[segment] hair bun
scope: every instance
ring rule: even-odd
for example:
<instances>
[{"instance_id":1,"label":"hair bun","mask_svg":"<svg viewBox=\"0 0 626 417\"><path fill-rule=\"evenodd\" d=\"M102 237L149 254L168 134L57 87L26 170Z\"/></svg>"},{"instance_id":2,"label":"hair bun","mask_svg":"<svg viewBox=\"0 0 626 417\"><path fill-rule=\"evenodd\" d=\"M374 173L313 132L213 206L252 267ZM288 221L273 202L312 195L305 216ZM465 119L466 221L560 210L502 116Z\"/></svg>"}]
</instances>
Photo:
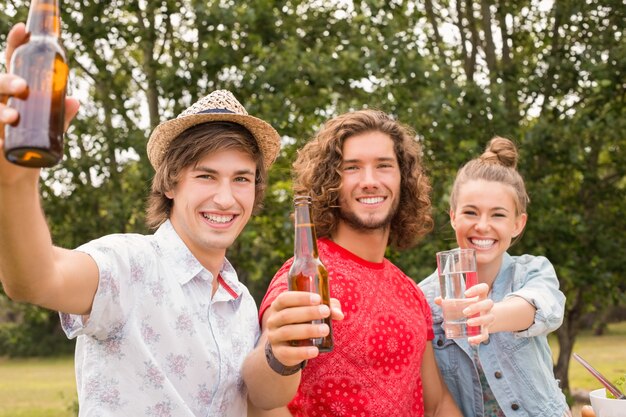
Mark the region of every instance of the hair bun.
<instances>
[{"instance_id":1,"label":"hair bun","mask_svg":"<svg viewBox=\"0 0 626 417\"><path fill-rule=\"evenodd\" d=\"M494 137L489 142L484 152L480 157L481 160L485 162L503 165L504 167L516 168L518 160L518 152L514 143L509 139L501 137Z\"/></svg>"}]
</instances>

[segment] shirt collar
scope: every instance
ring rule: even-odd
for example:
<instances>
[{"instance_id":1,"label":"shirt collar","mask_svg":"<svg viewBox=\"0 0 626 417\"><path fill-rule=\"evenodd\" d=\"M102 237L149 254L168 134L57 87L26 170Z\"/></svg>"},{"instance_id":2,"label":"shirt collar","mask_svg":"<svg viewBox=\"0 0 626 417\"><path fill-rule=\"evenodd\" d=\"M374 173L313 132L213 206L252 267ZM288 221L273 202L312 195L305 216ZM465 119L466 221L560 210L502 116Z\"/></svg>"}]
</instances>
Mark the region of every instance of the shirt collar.
<instances>
[{"instance_id":1,"label":"shirt collar","mask_svg":"<svg viewBox=\"0 0 626 417\"><path fill-rule=\"evenodd\" d=\"M202 279L208 280L212 282L214 278L210 272L204 268L182 240L168 218L158 229L154 234L157 244L161 250L163 257L163 261L166 265L168 269L172 270L181 286L185 284L198 275ZM238 280L237 274L230 262L225 258L220 271L220 275L225 283L237 296L232 298L237 298L242 292L242 285Z\"/></svg>"},{"instance_id":2,"label":"shirt collar","mask_svg":"<svg viewBox=\"0 0 626 417\"><path fill-rule=\"evenodd\" d=\"M177 233L169 220L166 220L157 230L154 235L163 257L163 261L170 270L174 271L176 278L182 286L205 269L191 252Z\"/></svg>"},{"instance_id":3,"label":"shirt collar","mask_svg":"<svg viewBox=\"0 0 626 417\"><path fill-rule=\"evenodd\" d=\"M224 263L220 272L220 285L217 292L225 291L227 297L238 299L241 295L245 287L238 279L237 273L230 262L225 258Z\"/></svg>"}]
</instances>

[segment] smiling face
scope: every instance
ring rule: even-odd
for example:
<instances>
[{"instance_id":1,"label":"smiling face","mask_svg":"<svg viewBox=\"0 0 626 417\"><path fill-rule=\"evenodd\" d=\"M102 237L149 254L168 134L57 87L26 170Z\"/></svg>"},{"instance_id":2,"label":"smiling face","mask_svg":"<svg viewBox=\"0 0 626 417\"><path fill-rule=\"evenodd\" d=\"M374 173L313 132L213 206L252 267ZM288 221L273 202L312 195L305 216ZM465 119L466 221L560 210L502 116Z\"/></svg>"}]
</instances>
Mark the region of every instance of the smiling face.
<instances>
[{"instance_id":1,"label":"smiling face","mask_svg":"<svg viewBox=\"0 0 626 417\"><path fill-rule=\"evenodd\" d=\"M495 278L502 262L502 256L511 244L512 239L521 233L526 223L527 216L525 213L518 215L516 211L515 192L511 186L494 181L476 180L470 180L463 184L459 189L456 205L450 212L451 222L455 232L458 245L462 248L472 248L476 250L477 265L480 279L489 281Z\"/></svg>"},{"instance_id":2,"label":"smiling face","mask_svg":"<svg viewBox=\"0 0 626 417\"><path fill-rule=\"evenodd\" d=\"M401 177L392 139L384 133L374 131L360 134L347 138L343 145L343 157L341 168L342 181L339 199L340 205L340 222L356 231L367 231L382 230L387 231L399 205Z\"/></svg>"},{"instance_id":3,"label":"smiling face","mask_svg":"<svg viewBox=\"0 0 626 417\"><path fill-rule=\"evenodd\" d=\"M184 168L181 172L179 180L174 189L166 192L166 196L173 200L170 219L179 236L203 265L217 261L221 264L227 248L231 245L248 222L254 206L255 196L255 177L256 163L249 154L233 149L227 149L209 153L200 159L197 164Z\"/></svg>"}]
</instances>

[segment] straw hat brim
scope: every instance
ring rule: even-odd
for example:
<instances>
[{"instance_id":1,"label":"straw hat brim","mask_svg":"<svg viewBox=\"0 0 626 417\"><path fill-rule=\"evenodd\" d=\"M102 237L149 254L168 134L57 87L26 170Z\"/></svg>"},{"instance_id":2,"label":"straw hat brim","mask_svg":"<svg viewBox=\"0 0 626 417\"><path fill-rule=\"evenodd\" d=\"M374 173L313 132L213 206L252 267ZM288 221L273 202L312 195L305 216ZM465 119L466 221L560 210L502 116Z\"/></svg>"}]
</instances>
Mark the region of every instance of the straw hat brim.
<instances>
[{"instance_id":1,"label":"straw hat brim","mask_svg":"<svg viewBox=\"0 0 626 417\"><path fill-rule=\"evenodd\" d=\"M253 116L219 112L221 113L211 113L193 114L169 120L158 125L153 131L149 139L147 146L147 152L150 162L156 171L160 165L171 142L183 132L193 126L203 123L217 121L223 121L236 123L246 128L253 136L256 140L263 157L263 162L266 170L268 170L276 158L280 149L280 137L276 130L269 124L264 121Z\"/></svg>"}]
</instances>

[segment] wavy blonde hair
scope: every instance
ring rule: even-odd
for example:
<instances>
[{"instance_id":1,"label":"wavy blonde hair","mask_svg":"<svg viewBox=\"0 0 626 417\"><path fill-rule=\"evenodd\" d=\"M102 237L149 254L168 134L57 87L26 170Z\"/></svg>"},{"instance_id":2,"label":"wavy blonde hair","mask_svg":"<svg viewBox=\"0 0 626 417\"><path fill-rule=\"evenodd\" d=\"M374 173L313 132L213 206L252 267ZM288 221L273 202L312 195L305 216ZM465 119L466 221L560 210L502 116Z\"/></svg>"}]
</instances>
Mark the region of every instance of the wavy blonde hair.
<instances>
[{"instance_id":1,"label":"wavy blonde hair","mask_svg":"<svg viewBox=\"0 0 626 417\"><path fill-rule=\"evenodd\" d=\"M389 244L396 249L406 249L417 243L433 226L433 221L431 216L430 183L422 165L422 151L413 131L384 112L375 110L360 110L341 115L326 122L317 135L300 150L293 166L295 195L306 194L311 195L313 216L318 237L330 237L336 230L340 219L339 194L342 184L342 180L343 144L347 138L369 132L380 132L389 136L393 141L401 175L400 198L398 209L390 224Z\"/></svg>"}]
</instances>

